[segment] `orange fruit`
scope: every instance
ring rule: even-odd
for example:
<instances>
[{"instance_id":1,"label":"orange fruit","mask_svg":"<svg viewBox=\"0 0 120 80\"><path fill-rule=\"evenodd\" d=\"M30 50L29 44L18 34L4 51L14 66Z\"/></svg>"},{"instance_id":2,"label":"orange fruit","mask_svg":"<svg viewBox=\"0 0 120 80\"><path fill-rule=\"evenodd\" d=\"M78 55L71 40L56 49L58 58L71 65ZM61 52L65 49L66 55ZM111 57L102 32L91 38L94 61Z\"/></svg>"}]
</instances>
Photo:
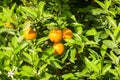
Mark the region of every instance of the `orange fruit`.
<instances>
[{"instance_id":1,"label":"orange fruit","mask_svg":"<svg viewBox=\"0 0 120 80\"><path fill-rule=\"evenodd\" d=\"M62 32L63 36L63 40L67 39L71 39L73 37L73 33L70 29L66 28L67 29L63 29Z\"/></svg>"},{"instance_id":2,"label":"orange fruit","mask_svg":"<svg viewBox=\"0 0 120 80\"><path fill-rule=\"evenodd\" d=\"M28 40L32 40L35 39L37 34L36 35L36 31L35 31L30 27L28 27L24 32L24 38Z\"/></svg>"},{"instance_id":3,"label":"orange fruit","mask_svg":"<svg viewBox=\"0 0 120 80\"><path fill-rule=\"evenodd\" d=\"M59 55L62 55L64 51L64 45L61 43L55 43L53 46L53 47L55 51L54 52Z\"/></svg>"},{"instance_id":4,"label":"orange fruit","mask_svg":"<svg viewBox=\"0 0 120 80\"><path fill-rule=\"evenodd\" d=\"M61 41L62 37L62 31L58 29L52 29L54 30L50 31L49 36L50 41L57 43Z\"/></svg>"}]
</instances>

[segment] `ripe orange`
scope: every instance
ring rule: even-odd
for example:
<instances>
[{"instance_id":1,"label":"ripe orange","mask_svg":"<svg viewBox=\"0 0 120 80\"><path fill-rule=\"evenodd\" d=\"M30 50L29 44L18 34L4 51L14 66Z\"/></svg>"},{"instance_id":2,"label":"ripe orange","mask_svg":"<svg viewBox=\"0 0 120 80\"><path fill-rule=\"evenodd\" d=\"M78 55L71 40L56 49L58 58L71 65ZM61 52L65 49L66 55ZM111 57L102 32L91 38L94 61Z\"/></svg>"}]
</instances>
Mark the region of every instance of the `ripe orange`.
<instances>
[{"instance_id":1,"label":"ripe orange","mask_svg":"<svg viewBox=\"0 0 120 80\"><path fill-rule=\"evenodd\" d=\"M32 40L35 39L37 34L36 35L36 31L35 31L30 27L28 27L24 32L24 38L28 40Z\"/></svg>"},{"instance_id":2,"label":"ripe orange","mask_svg":"<svg viewBox=\"0 0 120 80\"><path fill-rule=\"evenodd\" d=\"M64 45L61 43L55 43L53 46L54 49L56 54L61 55L63 54L64 50Z\"/></svg>"},{"instance_id":3,"label":"ripe orange","mask_svg":"<svg viewBox=\"0 0 120 80\"><path fill-rule=\"evenodd\" d=\"M73 33L70 29L66 28L67 29L63 29L62 34L63 32L63 40L67 39L71 39L73 37Z\"/></svg>"},{"instance_id":4,"label":"ripe orange","mask_svg":"<svg viewBox=\"0 0 120 80\"><path fill-rule=\"evenodd\" d=\"M50 31L49 36L50 41L57 43L61 41L62 37L62 31L58 29L52 29L54 30Z\"/></svg>"}]
</instances>

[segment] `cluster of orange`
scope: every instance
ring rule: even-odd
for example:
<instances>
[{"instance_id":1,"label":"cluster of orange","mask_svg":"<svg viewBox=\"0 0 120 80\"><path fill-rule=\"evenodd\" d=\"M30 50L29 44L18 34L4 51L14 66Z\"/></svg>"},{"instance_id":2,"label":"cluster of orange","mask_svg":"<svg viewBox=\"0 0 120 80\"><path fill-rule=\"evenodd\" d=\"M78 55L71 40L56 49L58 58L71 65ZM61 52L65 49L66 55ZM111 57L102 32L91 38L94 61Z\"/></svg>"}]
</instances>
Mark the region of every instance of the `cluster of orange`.
<instances>
[{"instance_id":1,"label":"cluster of orange","mask_svg":"<svg viewBox=\"0 0 120 80\"><path fill-rule=\"evenodd\" d=\"M62 55L64 51L64 47L63 43L59 42L63 39L63 40L67 39L71 39L73 36L73 34L71 30L67 28L62 30L58 29L54 29L51 31L50 31L49 35L50 41L54 42L53 48L54 48L56 54L61 55Z\"/></svg>"},{"instance_id":2,"label":"cluster of orange","mask_svg":"<svg viewBox=\"0 0 120 80\"><path fill-rule=\"evenodd\" d=\"M59 42L63 39L63 40L67 39L71 39L73 36L73 34L71 30L67 28L62 30L58 29L54 29L50 31L49 36L50 41L54 42L53 48L54 48L56 54L60 55L63 54L64 50L64 46L63 43ZM35 39L37 34L36 31L35 31L30 27L28 27L24 32L24 38L28 40L32 40Z\"/></svg>"}]
</instances>

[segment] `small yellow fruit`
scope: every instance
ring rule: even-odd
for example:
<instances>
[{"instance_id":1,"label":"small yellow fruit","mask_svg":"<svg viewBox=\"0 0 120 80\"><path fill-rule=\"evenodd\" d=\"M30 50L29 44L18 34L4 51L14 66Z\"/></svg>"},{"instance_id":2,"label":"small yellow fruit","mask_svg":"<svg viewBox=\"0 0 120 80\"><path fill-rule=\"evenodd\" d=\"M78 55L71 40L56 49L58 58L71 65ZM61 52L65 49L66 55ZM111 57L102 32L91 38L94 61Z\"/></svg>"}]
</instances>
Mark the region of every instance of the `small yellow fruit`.
<instances>
[{"instance_id":1,"label":"small yellow fruit","mask_svg":"<svg viewBox=\"0 0 120 80\"><path fill-rule=\"evenodd\" d=\"M9 22L7 22L3 25L7 28L13 28L13 25Z\"/></svg>"}]
</instances>

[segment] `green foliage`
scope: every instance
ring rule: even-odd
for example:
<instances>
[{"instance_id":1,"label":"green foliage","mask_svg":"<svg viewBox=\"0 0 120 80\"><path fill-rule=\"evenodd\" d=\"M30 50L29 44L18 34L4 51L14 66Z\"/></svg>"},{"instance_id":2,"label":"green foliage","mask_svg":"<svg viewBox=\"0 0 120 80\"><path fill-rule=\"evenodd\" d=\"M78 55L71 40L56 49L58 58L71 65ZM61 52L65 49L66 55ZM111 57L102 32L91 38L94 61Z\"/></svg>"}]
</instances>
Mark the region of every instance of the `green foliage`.
<instances>
[{"instance_id":1,"label":"green foliage","mask_svg":"<svg viewBox=\"0 0 120 80\"><path fill-rule=\"evenodd\" d=\"M0 80L84 80L88 79L93 80L93 79L98 80L119 80L120 78L120 21L120 0L16 0L4 0L0 2L0 58ZM48 35L49 35L50 30L55 28L63 29L67 28L71 29L73 33L73 38L71 39L62 40L61 43L63 43L65 47L65 51L62 55L58 55L54 53L53 44L49 39ZM23 35L25 29L30 26L37 31L37 35L36 39L32 40L26 40Z\"/></svg>"}]
</instances>

